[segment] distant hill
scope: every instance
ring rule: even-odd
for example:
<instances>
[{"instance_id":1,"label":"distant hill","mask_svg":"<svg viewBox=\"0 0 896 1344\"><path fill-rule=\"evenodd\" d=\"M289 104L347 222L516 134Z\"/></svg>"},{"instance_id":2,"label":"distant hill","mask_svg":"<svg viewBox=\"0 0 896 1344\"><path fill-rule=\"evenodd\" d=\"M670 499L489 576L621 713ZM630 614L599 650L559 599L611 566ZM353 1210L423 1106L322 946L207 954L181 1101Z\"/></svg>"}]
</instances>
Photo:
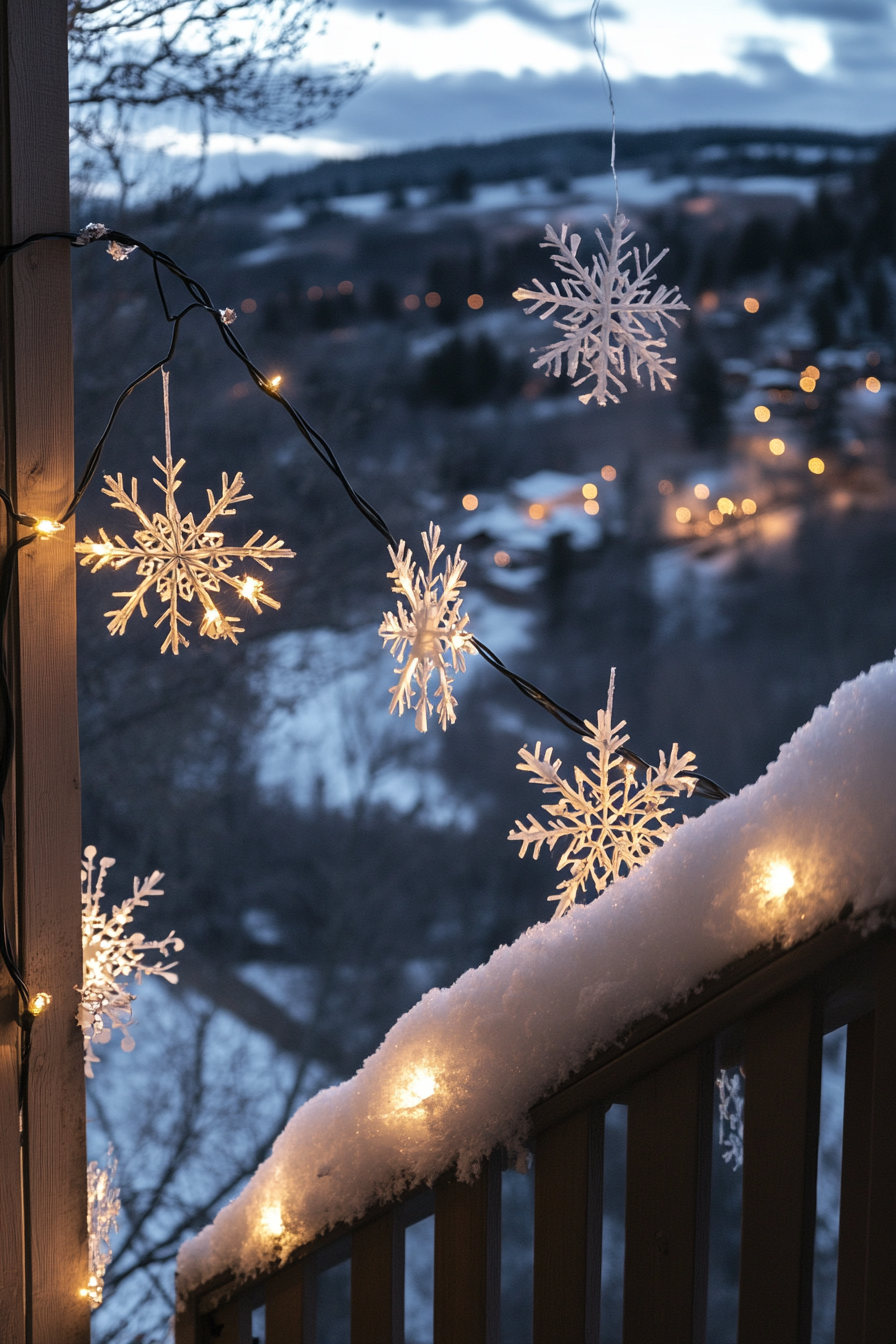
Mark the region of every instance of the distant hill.
<instances>
[{"instance_id":1,"label":"distant hill","mask_svg":"<svg viewBox=\"0 0 896 1344\"><path fill-rule=\"evenodd\" d=\"M421 187L441 187L461 173L469 184L508 182L530 177L571 178L607 172L610 148L610 132L578 130L519 137L486 144L443 145L391 154L377 154L354 161L324 161L305 171L273 176L254 186L245 185L217 197L221 202L233 197L269 202L312 200ZM838 173L873 158L887 136L795 128L761 128L753 127L694 127L657 131L622 131L617 134L617 165L622 169L648 169L658 177L678 175L736 177L778 175L815 178Z\"/></svg>"}]
</instances>

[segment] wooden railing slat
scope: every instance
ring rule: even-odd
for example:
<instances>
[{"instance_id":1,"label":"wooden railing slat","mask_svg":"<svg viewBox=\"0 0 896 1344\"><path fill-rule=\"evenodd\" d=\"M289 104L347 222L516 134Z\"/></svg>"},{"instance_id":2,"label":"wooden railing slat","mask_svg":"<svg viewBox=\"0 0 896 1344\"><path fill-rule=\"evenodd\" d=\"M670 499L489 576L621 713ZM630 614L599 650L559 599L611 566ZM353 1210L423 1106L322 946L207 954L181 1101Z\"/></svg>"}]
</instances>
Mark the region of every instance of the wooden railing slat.
<instances>
[{"instance_id":1,"label":"wooden railing slat","mask_svg":"<svg viewBox=\"0 0 896 1344\"><path fill-rule=\"evenodd\" d=\"M352 1238L351 1283L351 1344L404 1344L404 1234L398 1210L394 1208L355 1231Z\"/></svg>"},{"instance_id":2,"label":"wooden railing slat","mask_svg":"<svg viewBox=\"0 0 896 1344\"><path fill-rule=\"evenodd\" d=\"M807 1344L811 1336L811 1304L821 1071L821 1012L813 988L806 984L755 1015L747 1024L745 1061L746 1093L738 1344Z\"/></svg>"},{"instance_id":3,"label":"wooden railing slat","mask_svg":"<svg viewBox=\"0 0 896 1344\"><path fill-rule=\"evenodd\" d=\"M702 1344L705 1337L713 1083L711 1046L689 1052L645 1078L627 1094L628 1109L623 1336L624 1344Z\"/></svg>"},{"instance_id":4,"label":"wooden railing slat","mask_svg":"<svg viewBox=\"0 0 896 1344\"><path fill-rule=\"evenodd\" d=\"M304 1291L305 1261L300 1260L275 1274L267 1280L265 1287L265 1320L266 1344L306 1344L304 1326Z\"/></svg>"},{"instance_id":5,"label":"wooden railing slat","mask_svg":"<svg viewBox=\"0 0 896 1344\"><path fill-rule=\"evenodd\" d=\"M439 1344L499 1344L500 1246L500 1160L495 1158L485 1163L480 1177L468 1184L452 1178L438 1183L435 1188L434 1313L433 1342Z\"/></svg>"},{"instance_id":6,"label":"wooden railing slat","mask_svg":"<svg viewBox=\"0 0 896 1344\"><path fill-rule=\"evenodd\" d=\"M598 1337L599 1318L604 1112L580 1111L538 1136L535 1159L535 1215L533 1283L533 1344L592 1344Z\"/></svg>"},{"instance_id":7,"label":"wooden railing slat","mask_svg":"<svg viewBox=\"0 0 896 1344\"><path fill-rule=\"evenodd\" d=\"M896 1339L896 1139L893 1134L896 1114L896 944L888 943L881 949L878 965L878 980L875 1004L873 1078L870 1123L870 1155L865 1316L863 1340L868 1344Z\"/></svg>"},{"instance_id":8,"label":"wooden railing slat","mask_svg":"<svg viewBox=\"0 0 896 1344\"><path fill-rule=\"evenodd\" d=\"M872 1089L874 1050L874 1016L872 1012L851 1023L848 1028L844 1104L835 1331L835 1344L856 1344L863 1339L865 1284L867 1261Z\"/></svg>"}]
</instances>

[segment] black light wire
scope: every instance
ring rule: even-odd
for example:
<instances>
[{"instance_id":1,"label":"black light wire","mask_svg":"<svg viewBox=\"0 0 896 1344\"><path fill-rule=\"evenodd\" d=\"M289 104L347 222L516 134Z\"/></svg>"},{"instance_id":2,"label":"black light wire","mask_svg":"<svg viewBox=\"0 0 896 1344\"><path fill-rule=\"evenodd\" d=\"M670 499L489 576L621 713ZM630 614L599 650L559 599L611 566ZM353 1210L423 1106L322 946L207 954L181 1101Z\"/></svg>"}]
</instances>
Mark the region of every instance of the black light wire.
<instances>
[{"instance_id":1,"label":"black light wire","mask_svg":"<svg viewBox=\"0 0 896 1344\"><path fill-rule=\"evenodd\" d=\"M0 248L0 265L25 247L46 240L64 240L79 248L101 240L143 253L151 261L155 283L166 321L174 325L167 353L137 376L118 396L102 434L93 449L70 502L58 521L63 524L73 515L97 471L105 445L123 405L135 388L161 369L175 354L182 320L193 310L206 311L213 317L226 347L246 368L257 388L284 409L309 446L341 484L352 503L394 551L398 543L378 510L354 489L327 441L256 366L233 331L222 310L216 309L206 289L170 256L118 230L88 231L35 233L18 243ZM586 736L589 730L586 721L551 698L535 684L511 670L484 642L473 636L472 643L487 664L511 682L525 696L578 736ZM4 647L0 659L0 702L3 710L4 738L0 754L0 790L4 789L11 769L15 740L15 724ZM0 869L0 911L2 918L0 953L23 1002L22 1024L27 1035L34 1017L28 1011L29 995L14 955L3 904L2 873ZM0 570L0 640L5 629L19 550L36 539L34 532L9 547ZM162 270L182 282L192 302L176 313L169 305L163 282ZM694 774L696 795L718 802L730 795L706 775ZM8 493L0 488L0 499L13 521L33 528L37 519L17 511ZM650 768L644 759L627 747L620 747L619 754L634 766L646 770ZM0 843L4 835L5 821L0 798Z\"/></svg>"}]
</instances>

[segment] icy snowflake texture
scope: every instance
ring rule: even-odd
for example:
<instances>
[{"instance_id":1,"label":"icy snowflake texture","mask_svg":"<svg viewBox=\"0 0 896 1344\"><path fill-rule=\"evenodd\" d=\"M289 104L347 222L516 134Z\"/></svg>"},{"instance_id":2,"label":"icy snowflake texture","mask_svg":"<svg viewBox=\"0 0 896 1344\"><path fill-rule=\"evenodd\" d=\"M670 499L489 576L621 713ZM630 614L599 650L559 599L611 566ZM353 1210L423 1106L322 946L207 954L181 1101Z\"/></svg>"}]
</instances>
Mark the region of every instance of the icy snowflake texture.
<instances>
[{"instance_id":1,"label":"icy snowflake texture","mask_svg":"<svg viewBox=\"0 0 896 1344\"><path fill-rule=\"evenodd\" d=\"M113 260L117 262L126 261L131 254L136 250L136 245L127 245L121 244L115 240L111 240L108 245L106 250Z\"/></svg>"},{"instance_id":2,"label":"icy snowflake texture","mask_svg":"<svg viewBox=\"0 0 896 1344\"><path fill-rule=\"evenodd\" d=\"M121 1209L120 1192L116 1184L118 1164L113 1147L110 1143L107 1155L107 1164L102 1167L95 1161L90 1162L87 1169L89 1275L87 1288L83 1291L93 1310L102 1304L105 1272L113 1257L111 1246L111 1234L118 1231L117 1219Z\"/></svg>"},{"instance_id":3,"label":"icy snowflake texture","mask_svg":"<svg viewBox=\"0 0 896 1344\"><path fill-rule=\"evenodd\" d=\"M719 1144L722 1149L723 1161L735 1170L743 1166L744 1146L744 1108L745 1100L742 1071L738 1068L721 1070L716 1080L716 1087L719 1092Z\"/></svg>"},{"instance_id":4,"label":"icy snowflake texture","mask_svg":"<svg viewBox=\"0 0 896 1344\"><path fill-rule=\"evenodd\" d=\"M155 623L156 627L167 622L167 633L161 649L164 654L170 646L174 654L189 644L180 627L192 624L178 606L197 598L204 609L199 633L212 639L227 638L237 644L236 635L244 632L238 618L219 612L214 596L227 584L259 614L262 603L276 609L281 604L264 593L262 579L244 574L239 577L230 573L235 560L250 560L271 572L270 559L294 558L294 552L283 549L283 542L275 537L256 546L262 533L259 529L243 546L225 546L223 532L211 530L216 519L234 515L233 506L253 497L240 493L245 482L240 471L231 483L223 472L220 499L208 491L209 510L197 525L191 513L182 518L175 500L185 459L172 461L167 373L163 373L166 443L166 462L152 458L165 480L153 480L165 496L165 513L149 516L138 503L137 480L132 478L130 495L126 492L121 472L116 478L106 475L104 493L113 499L112 507L132 512L141 524L130 545L117 535L113 543L102 528L99 542L86 538L74 547L94 573L108 565L117 570L135 561L140 582L131 590L112 594L127 599L121 608L104 613L111 618L108 628L111 634L123 634L131 616L138 610L146 617L145 597L153 587L166 609Z\"/></svg>"},{"instance_id":5,"label":"icy snowflake texture","mask_svg":"<svg viewBox=\"0 0 896 1344\"><path fill-rule=\"evenodd\" d=\"M460 613L462 600L458 591L466 585L462 578L466 566L458 547L454 557L447 556L443 572L437 574L434 569L446 548L440 543L440 528L431 523L428 532L421 535L427 560L426 566L414 563L412 552L402 539L396 553L390 545L389 552L394 568L387 576L393 580L393 590L406 600L397 603L397 613L386 612L378 632L397 661L398 682L391 690L390 714L397 708L400 715L415 705L414 697L416 688L415 727L425 733L433 708L428 691L430 678L435 672L438 682L436 693L438 717L443 730L456 720L451 671L465 671L465 655L476 653L472 634L467 628L469 617Z\"/></svg>"},{"instance_id":6,"label":"icy snowflake texture","mask_svg":"<svg viewBox=\"0 0 896 1344\"><path fill-rule=\"evenodd\" d=\"M537 279L532 279L533 289L518 288L512 297L529 303L527 315L543 307L542 320L562 312L555 325L563 337L544 349L533 366L561 376L565 356L567 372L577 387L594 377L594 388L578 397L584 405L594 398L602 406L619 400L611 388L625 393L626 355L629 375L640 385L642 368L647 373L651 390L659 383L667 391L676 375L670 371L675 360L658 353L666 348L666 321L679 325L673 313L688 310L675 285L671 290L660 284L652 294L650 287L656 283L655 268L668 252L666 248L651 262L646 246L643 270L638 248L626 249L635 232L625 233L629 221L619 213L612 222L609 246L599 228L595 230L601 251L587 267L577 257L581 236L572 233L567 243L568 225L564 224L559 237L551 225L546 225L546 240L540 246L555 249L551 259L565 278L548 289Z\"/></svg>"},{"instance_id":7,"label":"icy snowflake texture","mask_svg":"<svg viewBox=\"0 0 896 1344\"><path fill-rule=\"evenodd\" d=\"M691 990L752 950L777 938L786 947L810 936L854 903L852 919L874 924L880 905L896 897L896 794L891 785L896 746L896 662L886 662L841 687L794 736L760 780L678 828L644 866L616 882L600 900L574 907L564 919L536 925L448 988L431 989L394 1027L353 1078L318 1094L297 1111L246 1188L179 1252L180 1291L188 1291L229 1270L241 1278L265 1269L314 1237L421 1182L432 1182L456 1163L463 1179L498 1145L513 1147L525 1137L528 1109L602 1049L619 1040L630 1025L685 998ZM794 884L779 898L768 872L780 861L791 866Z\"/></svg>"},{"instance_id":8,"label":"icy snowflake texture","mask_svg":"<svg viewBox=\"0 0 896 1344\"><path fill-rule=\"evenodd\" d=\"M617 754L630 738L620 733L626 721L612 726L615 667L611 673L606 710L598 710L596 726L586 720L587 733L582 740L597 751L587 753L595 771L590 775L575 766L575 787L560 776L561 760L553 759L550 747L542 754L540 741L532 753L525 747L519 751L522 761L516 768L530 773L530 781L560 800L543 806L552 819L545 823L528 814L528 826L518 820L507 839L521 842L520 857L525 857L530 844L536 860L544 844L552 851L558 844L563 849L557 870L569 869L570 875L560 882L558 894L548 898L558 903L553 918L565 915L590 886L598 896L612 882L644 864L654 849L665 841L675 828L665 820L674 809L663 805L683 792L690 797L696 782L688 768L696 761L691 751L680 757L674 743L667 763L661 751L658 768L648 768L643 785L637 783L634 765Z\"/></svg>"},{"instance_id":9,"label":"icy snowflake texture","mask_svg":"<svg viewBox=\"0 0 896 1344\"><path fill-rule=\"evenodd\" d=\"M164 958L183 949L183 941L172 932L165 939L148 942L140 932L125 933L138 907L148 905L148 897L164 894L156 885L164 875L157 871L141 882L135 877L133 881L133 895L107 915L100 907L105 897L104 884L107 873L116 859L104 857L95 866L96 846L87 846L82 861L82 917L83 985L78 987L81 998L77 1016L84 1036L86 1076L93 1077L92 1065L100 1060L92 1045L107 1043L116 1029L122 1032L122 1050L131 1051L136 1046L129 1029L134 1025L132 1006L137 996L125 988L123 981L132 975L138 985L144 975L157 975L175 985L178 979L172 968L178 963L161 960L151 965L144 962L146 951L159 951Z\"/></svg>"}]
</instances>

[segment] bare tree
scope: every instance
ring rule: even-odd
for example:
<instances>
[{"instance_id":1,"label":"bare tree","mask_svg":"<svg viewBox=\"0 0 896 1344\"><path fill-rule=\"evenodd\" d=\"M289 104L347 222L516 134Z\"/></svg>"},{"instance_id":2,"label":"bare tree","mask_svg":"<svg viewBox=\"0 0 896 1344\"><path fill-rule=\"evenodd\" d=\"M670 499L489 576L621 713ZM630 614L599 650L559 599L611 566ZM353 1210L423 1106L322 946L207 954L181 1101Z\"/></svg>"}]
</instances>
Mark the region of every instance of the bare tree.
<instances>
[{"instance_id":1,"label":"bare tree","mask_svg":"<svg viewBox=\"0 0 896 1344\"><path fill-rule=\"evenodd\" d=\"M138 122L162 108L186 108L194 113L204 149L214 119L229 118L252 132L296 132L330 116L361 87L370 67L343 64L312 71L303 60L315 20L322 20L335 0L69 0L71 138L81 157L82 172L111 167L125 192L134 185L133 138Z\"/></svg>"}]
</instances>

